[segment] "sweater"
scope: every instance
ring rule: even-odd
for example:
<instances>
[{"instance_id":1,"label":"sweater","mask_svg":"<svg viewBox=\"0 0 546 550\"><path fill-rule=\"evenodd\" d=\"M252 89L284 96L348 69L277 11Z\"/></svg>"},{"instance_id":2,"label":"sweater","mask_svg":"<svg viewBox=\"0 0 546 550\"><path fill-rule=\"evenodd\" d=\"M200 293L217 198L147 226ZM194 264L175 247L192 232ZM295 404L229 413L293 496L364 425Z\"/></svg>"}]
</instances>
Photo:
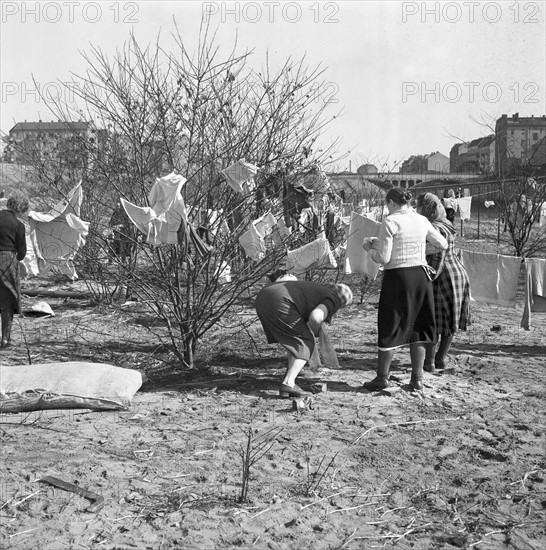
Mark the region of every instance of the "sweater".
<instances>
[{"instance_id":1,"label":"sweater","mask_svg":"<svg viewBox=\"0 0 546 550\"><path fill-rule=\"evenodd\" d=\"M410 210L402 210L391 213L382 223L377 240L373 242L371 254L373 261L383 265L385 270L421 266L426 266L426 241L439 252L448 248L447 241L432 225L425 217Z\"/></svg>"},{"instance_id":2,"label":"sweater","mask_svg":"<svg viewBox=\"0 0 546 550\"><path fill-rule=\"evenodd\" d=\"M27 250L26 246L25 231L24 224L19 220L17 218L13 212L9 210L0 211L0 251L11 251L16 253L18 261L22 261L26 255Z\"/></svg>"}]
</instances>

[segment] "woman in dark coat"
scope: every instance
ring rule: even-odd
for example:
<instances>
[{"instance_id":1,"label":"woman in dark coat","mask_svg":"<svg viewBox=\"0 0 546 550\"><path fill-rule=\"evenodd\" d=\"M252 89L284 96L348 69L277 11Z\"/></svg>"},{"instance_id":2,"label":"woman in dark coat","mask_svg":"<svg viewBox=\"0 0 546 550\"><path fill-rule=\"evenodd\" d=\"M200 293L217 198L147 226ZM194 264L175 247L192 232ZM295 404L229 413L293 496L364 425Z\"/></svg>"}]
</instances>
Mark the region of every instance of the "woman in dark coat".
<instances>
[{"instance_id":1,"label":"woman in dark coat","mask_svg":"<svg viewBox=\"0 0 546 550\"><path fill-rule=\"evenodd\" d=\"M448 354L455 333L459 330L466 330L469 320L469 278L463 265L454 252L454 241L455 229L447 218L444 208L437 196L432 193L426 193L418 197L417 204L417 211L428 219L431 223L448 241L448 248L442 253L427 255L427 263L437 272L433 281L437 342L427 346L424 369L429 372L445 368Z\"/></svg>"},{"instance_id":2,"label":"woman in dark coat","mask_svg":"<svg viewBox=\"0 0 546 550\"><path fill-rule=\"evenodd\" d=\"M288 367L279 391L281 397L298 397L308 394L296 385L296 378L313 353L315 345L315 337L319 332L322 322L330 322L333 316L339 309L352 303L353 296L349 286L342 284L321 284L313 281L283 280L266 286L257 295L255 307L269 343L280 343L288 351Z\"/></svg>"},{"instance_id":3,"label":"woman in dark coat","mask_svg":"<svg viewBox=\"0 0 546 550\"><path fill-rule=\"evenodd\" d=\"M21 313L19 262L23 260L26 255L25 225L16 217L25 213L29 208L28 200L22 194L14 194L7 200L6 210L0 211L0 290L1 348L9 346L11 342L11 330L14 313Z\"/></svg>"}]
</instances>

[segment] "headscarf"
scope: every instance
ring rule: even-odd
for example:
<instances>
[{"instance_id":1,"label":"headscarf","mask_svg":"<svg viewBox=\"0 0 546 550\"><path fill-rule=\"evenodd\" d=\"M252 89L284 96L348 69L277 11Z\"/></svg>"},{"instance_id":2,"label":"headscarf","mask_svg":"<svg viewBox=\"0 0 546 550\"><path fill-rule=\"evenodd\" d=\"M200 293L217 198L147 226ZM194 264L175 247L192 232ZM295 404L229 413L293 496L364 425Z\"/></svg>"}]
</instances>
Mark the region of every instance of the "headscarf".
<instances>
[{"instance_id":1,"label":"headscarf","mask_svg":"<svg viewBox=\"0 0 546 550\"><path fill-rule=\"evenodd\" d=\"M442 226L452 233L456 233L452 223L447 218L445 209L439 198L433 193L428 192L419 198L418 205L421 214L427 218L435 227Z\"/></svg>"},{"instance_id":2,"label":"headscarf","mask_svg":"<svg viewBox=\"0 0 546 550\"><path fill-rule=\"evenodd\" d=\"M329 287L335 291L341 303L341 307L345 307L349 305L353 302L353 294L349 286L345 284L330 284Z\"/></svg>"}]
</instances>

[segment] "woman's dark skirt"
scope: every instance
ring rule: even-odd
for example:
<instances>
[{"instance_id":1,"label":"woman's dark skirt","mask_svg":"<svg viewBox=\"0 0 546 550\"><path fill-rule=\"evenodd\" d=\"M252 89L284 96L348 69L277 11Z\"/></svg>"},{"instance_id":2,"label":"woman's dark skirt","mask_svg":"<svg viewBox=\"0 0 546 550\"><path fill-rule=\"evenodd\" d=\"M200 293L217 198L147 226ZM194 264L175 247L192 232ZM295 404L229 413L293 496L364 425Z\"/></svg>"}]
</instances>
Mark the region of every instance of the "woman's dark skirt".
<instances>
[{"instance_id":1,"label":"woman's dark skirt","mask_svg":"<svg viewBox=\"0 0 546 550\"><path fill-rule=\"evenodd\" d=\"M380 350L385 351L397 348L412 343L434 343L436 331L433 286L422 266L413 267L385 270L381 290L378 314L378 346Z\"/></svg>"}]
</instances>

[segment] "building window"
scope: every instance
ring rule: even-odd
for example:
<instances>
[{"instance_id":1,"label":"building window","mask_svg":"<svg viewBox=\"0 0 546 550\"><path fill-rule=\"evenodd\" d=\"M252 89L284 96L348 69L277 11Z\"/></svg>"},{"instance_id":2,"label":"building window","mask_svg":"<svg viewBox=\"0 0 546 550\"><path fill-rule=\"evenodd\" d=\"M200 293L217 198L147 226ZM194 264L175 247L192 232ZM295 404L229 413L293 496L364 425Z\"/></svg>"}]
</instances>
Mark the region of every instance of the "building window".
<instances>
[{"instance_id":1,"label":"building window","mask_svg":"<svg viewBox=\"0 0 546 550\"><path fill-rule=\"evenodd\" d=\"M533 133L533 140L536 140L534 141L538 140L538 133Z\"/></svg>"}]
</instances>

